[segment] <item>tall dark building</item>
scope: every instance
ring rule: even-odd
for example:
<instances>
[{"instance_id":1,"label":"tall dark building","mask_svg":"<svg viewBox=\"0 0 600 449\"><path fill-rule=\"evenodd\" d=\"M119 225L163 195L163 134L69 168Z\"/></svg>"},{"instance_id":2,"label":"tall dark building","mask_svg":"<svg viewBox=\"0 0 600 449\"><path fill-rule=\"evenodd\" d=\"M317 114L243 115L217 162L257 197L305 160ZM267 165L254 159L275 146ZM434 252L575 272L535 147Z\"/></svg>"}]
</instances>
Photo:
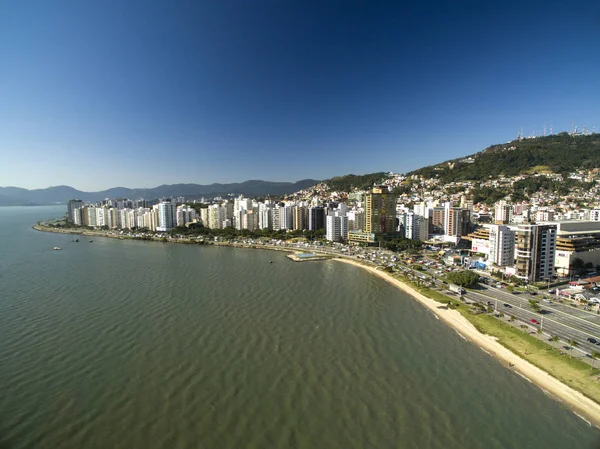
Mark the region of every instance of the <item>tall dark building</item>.
<instances>
[{"instance_id":1,"label":"tall dark building","mask_svg":"<svg viewBox=\"0 0 600 449\"><path fill-rule=\"evenodd\" d=\"M321 206L317 206L315 207L310 207L308 210L308 229L312 231L320 230L325 228L325 209Z\"/></svg>"},{"instance_id":2,"label":"tall dark building","mask_svg":"<svg viewBox=\"0 0 600 449\"><path fill-rule=\"evenodd\" d=\"M67 215L67 221L70 223L74 223L79 221L75 220L74 214L75 214L77 210L83 206L83 202L78 199L74 199L69 201L67 206L68 210Z\"/></svg>"}]
</instances>

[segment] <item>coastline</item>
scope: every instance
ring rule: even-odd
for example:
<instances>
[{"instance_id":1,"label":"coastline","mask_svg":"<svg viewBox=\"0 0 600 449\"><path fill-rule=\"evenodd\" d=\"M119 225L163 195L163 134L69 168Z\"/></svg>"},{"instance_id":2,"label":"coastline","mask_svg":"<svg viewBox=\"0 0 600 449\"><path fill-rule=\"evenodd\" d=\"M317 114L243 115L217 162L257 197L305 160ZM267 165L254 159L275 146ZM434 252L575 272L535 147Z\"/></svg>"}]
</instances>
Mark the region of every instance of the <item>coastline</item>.
<instances>
[{"instance_id":1,"label":"coastline","mask_svg":"<svg viewBox=\"0 0 600 449\"><path fill-rule=\"evenodd\" d=\"M456 310L449 309L445 306L425 296L406 284L384 272L372 267L344 258L333 258L335 260L364 269L390 283L411 296L441 320L456 331L460 336L473 343L530 382L536 385L549 395L563 403L568 408L600 429L600 405L589 398L553 377L549 374L501 345L494 337L483 334L471 323Z\"/></svg>"},{"instance_id":2,"label":"coastline","mask_svg":"<svg viewBox=\"0 0 600 449\"><path fill-rule=\"evenodd\" d=\"M413 298L435 315L439 319L452 328L463 338L478 346L484 351L495 358L518 375L541 388L544 392L562 403L573 412L590 423L600 428L600 405L583 394L567 385L513 352L498 342L495 337L481 333L476 327L457 311L448 308L444 305L422 294L403 282L376 268L342 256L335 256L330 259L335 260L364 269L390 283ZM125 239L135 239L135 238L102 232L82 230L52 229L34 225L33 229L44 232ZM206 245L242 248L248 248L287 252L293 254L299 250L295 248L277 247L264 245L241 244L226 242L207 242ZM140 239L155 242L193 244L197 243L188 240L170 239L166 241L156 238ZM311 252L319 253L318 249Z\"/></svg>"}]
</instances>

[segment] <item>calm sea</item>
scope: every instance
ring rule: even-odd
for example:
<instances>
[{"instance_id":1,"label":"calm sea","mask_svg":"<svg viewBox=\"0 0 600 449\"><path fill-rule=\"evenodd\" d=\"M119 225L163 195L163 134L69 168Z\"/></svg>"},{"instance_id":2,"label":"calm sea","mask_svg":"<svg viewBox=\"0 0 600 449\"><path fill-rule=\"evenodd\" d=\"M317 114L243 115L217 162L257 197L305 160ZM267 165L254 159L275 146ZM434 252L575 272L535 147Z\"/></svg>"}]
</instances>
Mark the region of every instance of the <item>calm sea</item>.
<instances>
[{"instance_id":1,"label":"calm sea","mask_svg":"<svg viewBox=\"0 0 600 449\"><path fill-rule=\"evenodd\" d=\"M30 228L36 221L64 214L62 207L0 208L0 449L33 448L344 448L458 448L600 448L600 432L449 329L409 297L360 269L332 261L293 263L277 252L100 239L82 238L75 244L72 236L36 232Z\"/></svg>"}]
</instances>

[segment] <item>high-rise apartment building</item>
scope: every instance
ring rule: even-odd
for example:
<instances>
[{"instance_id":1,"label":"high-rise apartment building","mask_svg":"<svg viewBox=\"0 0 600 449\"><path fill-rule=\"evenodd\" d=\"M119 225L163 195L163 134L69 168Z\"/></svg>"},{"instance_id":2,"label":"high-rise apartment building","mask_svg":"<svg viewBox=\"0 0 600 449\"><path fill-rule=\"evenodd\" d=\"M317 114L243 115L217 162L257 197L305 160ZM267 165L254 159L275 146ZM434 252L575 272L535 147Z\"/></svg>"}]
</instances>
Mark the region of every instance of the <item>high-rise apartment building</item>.
<instances>
[{"instance_id":1,"label":"high-rise apartment building","mask_svg":"<svg viewBox=\"0 0 600 449\"><path fill-rule=\"evenodd\" d=\"M466 235L470 232L470 210L467 209L451 207L446 209L447 219L447 228L445 234L451 236L455 236L460 237Z\"/></svg>"},{"instance_id":2,"label":"high-rise apartment building","mask_svg":"<svg viewBox=\"0 0 600 449\"><path fill-rule=\"evenodd\" d=\"M499 201L495 207L495 212L494 219L497 224L507 224L512 222L513 210L513 206L505 201Z\"/></svg>"},{"instance_id":3,"label":"high-rise apartment building","mask_svg":"<svg viewBox=\"0 0 600 449\"><path fill-rule=\"evenodd\" d=\"M469 209L467 210L473 211L473 208L474 202L472 198L467 198L464 194L461 198L460 207L464 209Z\"/></svg>"},{"instance_id":4,"label":"high-rise apartment building","mask_svg":"<svg viewBox=\"0 0 600 449\"><path fill-rule=\"evenodd\" d=\"M446 209L443 207L435 207L431 210L430 229L430 234L440 235L445 233L446 213Z\"/></svg>"},{"instance_id":5,"label":"high-rise apartment building","mask_svg":"<svg viewBox=\"0 0 600 449\"><path fill-rule=\"evenodd\" d=\"M272 209L272 229L275 230L280 230L281 228L281 211L282 207L278 204Z\"/></svg>"},{"instance_id":6,"label":"high-rise apartment building","mask_svg":"<svg viewBox=\"0 0 600 449\"><path fill-rule=\"evenodd\" d=\"M200 218L201 222L205 227L209 227L209 220L208 207L204 207L200 208Z\"/></svg>"},{"instance_id":7,"label":"high-rise apartment building","mask_svg":"<svg viewBox=\"0 0 600 449\"><path fill-rule=\"evenodd\" d=\"M405 213L400 215L400 222L402 226L402 233L405 238L409 239L425 241L428 239L429 224L429 220L422 216L418 215L411 211Z\"/></svg>"},{"instance_id":8,"label":"high-rise apartment building","mask_svg":"<svg viewBox=\"0 0 600 449\"><path fill-rule=\"evenodd\" d=\"M71 223L75 223L77 219L77 221L81 222L81 207L83 207L83 202L78 199L73 199L68 202L67 207L67 221ZM76 214L79 217L75 217Z\"/></svg>"},{"instance_id":9,"label":"high-rise apartment building","mask_svg":"<svg viewBox=\"0 0 600 449\"><path fill-rule=\"evenodd\" d=\"M168 199L161 201L158 205L159 225L156 230L164 232L170 230L176 226L176 204L172 199Z\"/></svg>"},{"instance_id":10,"label":"high-rise apartment building","mask_svg":"<svg viewBox=\"0 0 600 449\"><path fill-rule=\"evenodd\" d=\"M365 206L365 232L383 235L388 235L392 236L397 234L396 219L396 195L388 191L386 187L374 187L372 191L366 195Z\"/></svg>"},{"instance_id":11,"label":"high-rise apartment building","mask_svg":"<svg viewBox=\"0 0 600 449\"><path fill-rule=\"evenodd\" d=\"M259 204L259 229L263 230L264 229L269 229L267 230L273 229L273 217L272 213L273 207L272 203L267 202Z\"/></svg>"},{"instance_id":12,"label":"high-rise apartment building","mask_svg":"<svg viewBox=\"0 0 600 449\"><path fill-rule=\"evenodd\" d=\"M489 231L489 260L490 262L499 266L511 266L514 264L515 246L515 232L505 225L491 225L488 227Z\"/></svg>"},{"instance_id":13,"label":"high-rise apartment building","mask_svg":"<svg viewBox=\"0 0 600 449\"><path fill-rule=\"evenodd\" d=\"M554 259L556 247L557 225L522 224L518 226L516 233L516 276L530 282L536 282L548 279L554 274Z\"/></svg>"},{"instance_id":14,"label":"high-rise apartment building","mask_svg":"<svg viewBox=\"0 0 600 449\"><path fill-rule=\"evenodd\" d=\"M187 223L192 222L198 218L198 215L195 209L189 206L181 205L176 208L176 224L179 228L179 226L183 226Z\"/></svg>"},{"instance_id":15,"label":"high-rise apartment building","mask_svg":"<svg viewBox=\"0 0 600 449\"><path fill-rule=\"evenodd\" d=\"M325 212L323 206L316 206L308 208L308 230L314 231L325 228Z\"/></svg>"},{"instance_id":16,"label":"high-rise apartment building","mask_svg":"<svg viewBox=\"0 0 600 449\"><path fill-rule=\"evenodd\" d=\"M342 240L346 240L348 236L348 217L341 211L335 211L331 210L328 214L326 218L326 240L336 242Z\"/></svg>"},{"instance_id":17,"label":"high-rise apartment building","mask_svg":"<svg viewBox=\"0 0 600 449\"><path fill-rule=\"evenodd\" d=\"M360 210L353 210L347 212L348 221L348 225L349 231L361 231L364 229L365 217L364 211Z\"/></svg>"},{"instance_id":18,"label":"high-rise apartment building","mask_svg":"<svg viewBox=\"0 0 600 449\"><path fill-rule=\"evenodd\" d=\"M280 224L279 229L284 230L291 230L293 227L293 210L294 206L290 204L286 204L286 205L280 208Z\"/></svg>"},{"instance_id":19,"label":"high-rise apartment building","mask_svg":"<svg viewBox=\"0 0 600 449\"><path fill-rule=\"evenodd\" d=\"M293 207L293 230L303 230L308 229L308 211L306 207L298 205Z\"/></svg>"},{"instance_id":20,"label":"high-rise apartment building","mask_svg":"<svg viewBox=\"0 0 600 449\"><path fill-rule=\"evenodd\" d=\"M221 229L225 216L224 212L222 208L219 204L213 204L208 207L208 227L212 229Z\"/></svg>"},{"instance_id":21,"label":"high-rise apartment building","mask_svg":"<svg viewBox=\"0 0 600 449\"><path fill-rule=\"evenodd\" d=\"M355 231L349 232L348 237L349 241L357 243L366 243L371 244L382 239L387 240L399 236L397 229L396 206L396 195L390 192L386 186L376 186L365 196L365 218L364 231Z\"/></svg>"}]
</instances>

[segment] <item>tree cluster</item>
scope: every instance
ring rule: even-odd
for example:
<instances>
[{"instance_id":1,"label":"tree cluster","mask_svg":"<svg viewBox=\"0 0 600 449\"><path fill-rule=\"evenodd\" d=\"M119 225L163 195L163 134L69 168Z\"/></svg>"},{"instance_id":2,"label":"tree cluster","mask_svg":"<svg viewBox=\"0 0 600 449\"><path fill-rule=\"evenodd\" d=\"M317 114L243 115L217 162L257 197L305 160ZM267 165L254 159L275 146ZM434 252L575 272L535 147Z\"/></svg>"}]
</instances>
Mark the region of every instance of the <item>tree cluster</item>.
<instances>
[{"instance_id":1,"label":"tree cluster","mask_svg":"<svg viewBox=\"0 0 600 449\"><path fill-rule=\"evenodd\" d=\"M449 282L458 285L462 287L470 287L475 285L479 277L477 273L467 270L462 270L464 271L452 272L448 273L446 277Z\"/></svg>"},{"instance_id":2,"label":"tree cluster","mask_svg":"<svg viewBox=\"0 0 600 449\"><path fill-rule=\"evenodd\" d=\"M378 172L369 174L361 175L348 174L348 175L332 178L326 182L330 191L336 191L351 192L355 189L364 190L370 189L375 184L382 182L387 178L387 174L384 172Z\"/></svg>"},{"instance_id":3,"label":"tree cluster","mask_svg":"<svg viewBox=\"0 0 600 449\"><path fill-rule=\"evenodd\" d=\"M177 227L170 230L168 234L175 235L183 235L189 237L222 237L228 240L240 237L245 238L264 238L285 240L286 239L303 237L310 241L323 238L326 234L324 229L314 231L304 230L287 231L285 230L270 230L266 229L262 230L250 231L245 229L241 230L231 227L220 229L215 229L202 226L194 226L192 227Z\"/></svg>"},{"instance_id":4,"label":"tree cluster","mask_svg":"<svg viewBox=\"0 0 600 449\"><path fill-rule=\"evenodd\" d=\"M422 241L403 238L380 242L381 243L381 247L395 252L398 252L410 250L417 250L421 248L423 244Z\"/></svg>"}]
</instances>

